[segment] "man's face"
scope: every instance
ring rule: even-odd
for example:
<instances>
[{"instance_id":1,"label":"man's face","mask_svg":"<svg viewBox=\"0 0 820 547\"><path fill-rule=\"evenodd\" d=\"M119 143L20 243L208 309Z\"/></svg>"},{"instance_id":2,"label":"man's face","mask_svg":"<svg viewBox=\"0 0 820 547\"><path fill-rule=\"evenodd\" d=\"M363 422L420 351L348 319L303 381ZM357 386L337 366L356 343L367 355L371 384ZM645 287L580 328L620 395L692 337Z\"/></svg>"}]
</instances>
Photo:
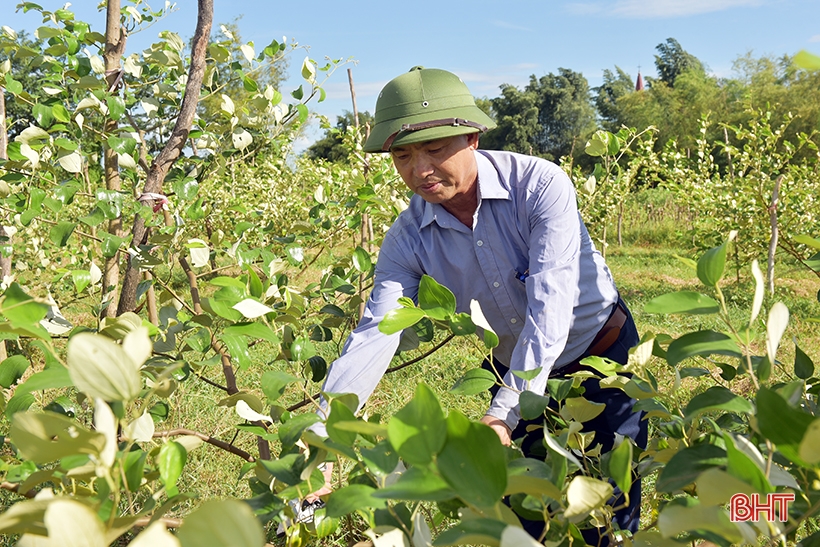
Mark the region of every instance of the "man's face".
<instances>
[{"instance_id":1,"label":"man's face","mask_svg":"<svg viewBox=\"0 0 820 547\"><path fill-rule=\"evenodd\" d=\"M473 197L477 174L477 168L473 151L478 147L478 134L474 133L425 142L393 147L390 152L394 165L407 186L427 202L448 205L456 205L461 199Z\"/></svg>"}]
</instances>

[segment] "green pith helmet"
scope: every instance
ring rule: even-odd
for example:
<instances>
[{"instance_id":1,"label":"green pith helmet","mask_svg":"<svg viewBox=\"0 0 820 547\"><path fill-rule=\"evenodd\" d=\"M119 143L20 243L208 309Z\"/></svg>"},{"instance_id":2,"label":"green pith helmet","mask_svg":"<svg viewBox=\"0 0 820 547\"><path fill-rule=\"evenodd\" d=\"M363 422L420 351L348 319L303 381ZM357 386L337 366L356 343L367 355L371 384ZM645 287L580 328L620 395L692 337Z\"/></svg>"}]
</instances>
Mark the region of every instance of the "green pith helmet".
<instances>
[{"instance_id":1,"label":"green pith helmet","mask_svg":"<svg viewBox=\"0 0 820 547\"><path fill-rule=\"evenodd\" d=\"M433 140L453 136L485 131L497 125L487 115L476 106L474 99L467 87L455 74L439 69L426 69L422 67L413 67L409 72L401 75L388 82L382 90L376 104L375 123L364 147L365 152L388 152L391 147Z\"/></svg>"}]
</instances>

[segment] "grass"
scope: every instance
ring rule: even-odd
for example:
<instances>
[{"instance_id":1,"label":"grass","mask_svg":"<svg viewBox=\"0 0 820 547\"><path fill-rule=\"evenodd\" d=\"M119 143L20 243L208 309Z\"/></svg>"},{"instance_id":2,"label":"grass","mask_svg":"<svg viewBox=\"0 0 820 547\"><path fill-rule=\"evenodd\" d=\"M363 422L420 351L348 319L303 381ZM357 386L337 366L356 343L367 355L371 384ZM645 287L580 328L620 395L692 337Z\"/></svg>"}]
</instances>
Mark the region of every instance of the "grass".
<instances>
[{"instance_id":1,"label":"grass","mask_svg":"<svg viewBox=\"0 0 820 547\"><path fill-rule=\"evenodd\" d=\"M642 311L648 301L664 293L680 290L711 292L701 286L694 271L677 256L697 259L697 252L681 244L679 222L648 219L627 229L624 239L627 244L621 248L611 243L607 249L607 261L622 295L632 310L640 333L664 333L674 337L690 331L704 329L724 329L715 316L657 316ZM490 401L487 394L466 397L453 395L449 390L463 373L480 365L482 357L466 339L457 339L422 361L384 378L366 406L366 413L383 415L384 421L412 398L416 385L424 382L434 390L446 410L457 408L471 419L480 419ZM157 424L157 429L189 428L228 441L253 454L257 451L255 436L245 432L236 433L235 425L242 421L231 408L216 405L226 394L192 376L180 384L169 400L171 411L165 422ZM809 320L820 315L820 304L815 296L820 285L816 276L794 267L784 260L777 271L781 273L777 281L775 294L765 296L764 311L777 301L783 301L791 310L792 320L786 333L780 357L788 371L794 354L792 338L816 363L820 363L820 324ZM203 499L232 497L245 498L251 495L247 480L238 480L243 460L209 445L203 445L191 452L182 478L181 491L194 491L200 497L176 508L176 514L182 515ZM266 370L283 367L270 344L262 343L250 349L255 366L237 373L238 388L263 397L259 379ZM729 308L729 320L738 327L747 324L754 288L750 275L742 275L739 284L734 277L722 286ZM321 545L339 545L359 539L356 523L348 520L342 535L323 541ZM657 362L651 367L663 389L668 389L675 380L670 368ZM305 277L317 281L320 269L334 263L332 253L325 253ZM689 397L702 387L697 378L687 378L682 381ZM214 381L222 382L219 367L212 367L201 372ZM0 505L7 506L19 499L16 495L0 491ZM173 280L175 290L185 293L185 280L177 275ZM339 341L324 346L323 352L330 360ZM301 393L288 394L282 404L291 404L301 399ZM7 444L3 449L3 458L11 462L14 458ZM66 313L88 313L88 306L81 306ZM283 542L274 538L275 530L269 530L270 541L278 545ZM395 365L415 355L411 353L393 361ZM311 393L318 391L320 384L306 386ZM39 401L41 407L51 399L50 395ZM5 546L11 537L0 540Z\"/></svg>"}]
</instances>

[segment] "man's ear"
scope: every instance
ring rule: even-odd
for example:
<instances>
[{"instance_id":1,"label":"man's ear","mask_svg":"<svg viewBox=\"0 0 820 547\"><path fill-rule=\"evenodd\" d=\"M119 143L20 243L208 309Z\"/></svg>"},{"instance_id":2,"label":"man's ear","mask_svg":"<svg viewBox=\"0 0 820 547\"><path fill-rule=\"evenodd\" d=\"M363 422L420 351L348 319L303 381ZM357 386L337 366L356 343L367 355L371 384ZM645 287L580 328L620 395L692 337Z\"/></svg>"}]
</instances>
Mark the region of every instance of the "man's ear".
<instances>
[{"instance_id":1,"label":"man's ear","mask_svg":"<svg viewBox=\"0 0 820 547\"><path fill-rule=\"evenodd\" d=\"M467 138L468 146L474 149L478 149L480 134L478 131L473 133L466 134Z\"/></svg>"}]
</instances>

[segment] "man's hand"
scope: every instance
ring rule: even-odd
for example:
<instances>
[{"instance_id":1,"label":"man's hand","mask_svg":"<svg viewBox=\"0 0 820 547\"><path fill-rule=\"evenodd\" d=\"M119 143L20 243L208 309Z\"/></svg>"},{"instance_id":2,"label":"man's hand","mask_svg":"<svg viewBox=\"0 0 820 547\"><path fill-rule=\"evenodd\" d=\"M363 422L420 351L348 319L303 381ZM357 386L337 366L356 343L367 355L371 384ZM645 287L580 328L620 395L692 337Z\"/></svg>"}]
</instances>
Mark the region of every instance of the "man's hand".
<instances>
[{"instance_id":1,"label":"man's hand","mask_svg":"<svg viewBox=\"0 0 820 547\"><path fill-rule=\"evenodd\" d=\"M333 463L327 461L323 470L322 471L325 478L325 483L323 487L316 491L306 496L305 500L311 503L316 501L321 497L331 493L332 491L331 485L332 477Z\"/></svg>"},{"instance_id":2,"label":"man's hand","mask_svg":"<svg viewBox=\"0 0 820 547\"><path fill-rule=\"evenodd\" d=\"M502 444L509 447L511 443L511 431L504 421L493 416L486 415L479 421L485 424L492 428L500 438Z\"/></svg>"}]
</instances>

